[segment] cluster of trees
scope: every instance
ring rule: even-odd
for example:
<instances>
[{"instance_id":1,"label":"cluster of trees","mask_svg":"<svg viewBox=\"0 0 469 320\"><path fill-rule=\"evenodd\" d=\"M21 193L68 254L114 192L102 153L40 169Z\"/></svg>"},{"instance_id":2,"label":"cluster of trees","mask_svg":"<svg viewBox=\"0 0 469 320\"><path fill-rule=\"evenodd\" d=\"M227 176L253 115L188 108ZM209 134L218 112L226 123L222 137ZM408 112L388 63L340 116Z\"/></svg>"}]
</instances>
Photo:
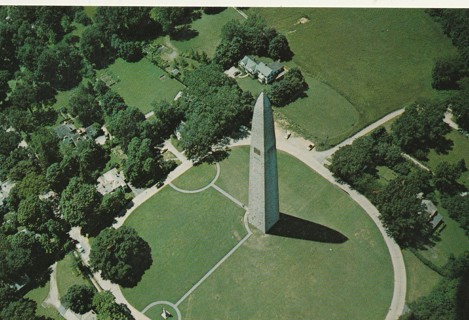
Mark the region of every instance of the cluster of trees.
<instances>
[{"instance_id":1,"label":"cluster of trees","mask_svg":"<svg viewBox=\"0 0 469 320\"><path fill-rule=\"evenodd\" d=\"M438 60L435 65L432 73L433 79L432 86L437 89L444 89L442 90L454 89L458 90L454 97L449 99L449 102L452 106L453 112L456 117L456 122L467 131L469 131L469 44L467 40L469 36L469 14L467 9L454 10L446 9L432 9L427 12L436 19L441 24L446 35L450 37L453 43L458 50L458 55L450 57L443 57Z\"/></svg>"},{"instance_id":2,"label":"cluster of trees","mask_svg":"<svg viewBox=\"0 0 469 320\"><path fill-rule=\"evenodd\" d=\"M443 120L446 109L446 105L439 103L433 103L429 101L419 101L407 107L402 115L392 124L392 133L394 142L407 153L411 154L420 159L425 159L430 148L434 148L438 151L443 151L451 147L451 142L443 136L450 132L450 128Z\"/></svg>"},{"instance_id":3,"label":"cluster of trees","mask_svg":"<svg viewBox=\"0 0 469 320\"><path fill-rule=\"evenodd\" d=\"M203 157L212 151L212 146L222 143L224 139L231 135L239 129L240 125L249 123L252 115L253 102L253 98L250 93L242 91L234 80L225 76L219 66L215 64L202 66L187 76L186 83L187 87L183 95L178 101L178 106L175 110L182 110L184 117L184 123L180 129L182 143L188 157L192 159L198 159Z\"/></svg>"},{"instance_id":4,"label":"cluster of trees","mask_svg":"<svg viewBox=\"0 0 469 320\"><path fill-rule=\"evenodd\" d=\"M376 205L380 212L380 218L388 233L392 237L403 247L418 247L427 242L431 233L431 228L427 215L417 213L425 211L416 195L421 192L427 194L433 190L431 173L412 166L402 157L400 148L394 144L393 137L382 128L376 130L369 135L358 139L351 145L341 148L334 154L330 168L335 177L350 184L350 185L364 194ZM398 177L392 180L384 187L378 181L377 166L387 166L397 173Z\"/></svg>"},{"instance_id":5,"label":"cluster of trees","mask_svg":"<svg viewBox=\"0 0 469 320\"><path fill-rule=\"evenodd\" d=\"M136 231L129 227L123 226L118 229L108 228L103 230L96 238L92 245L90 255L90 265L94 271L101 271L101 276L106 279L125 287L133 287L138 283L146 270L150 267L153 262L151 249L148 243L138 235Z\"/></svg>"},{"instance_id":6,"label":"cluster of trees","mask_svg":"<svg viewBox=\"0 0 469 320\"><path fill-rule=\"evenodd\" d=\"M469 251L457 258L451 257L444 268L446 275L444 279L433 289L429 295L420 298L413 302L409 306L410 312L400 317L401 320L428 320L451 319L467 319L469 312Z\"/></svg>"},{"instance_id":7,"label":"cluster of trees","mask_svg":"<svg viewBox=\"0 0 469 320\"><path fill-rule=\"evenodd\" d=\"M46 320L48 318L36 315L36 310L37 306L36 302L28 298L23 297L14 289L4 284L0 284L0 319L21 319L42 320Z\"/></svg>"},{"instance_id":8,"label":"cluster of trees","mask_svg":"<svg viewBox=\"0 0 469 320\"><path fill-rule=\"evenodd\" d=\"M292 68L287 72L282 80L274 82L269 90L268 95L273 104L277 106L284 106L289 103L295 100L303 94L308 89L308 85L305 80L301 72L298 68Z\"/></svg>"},{"instance_id":9,"label":"cluster of trees","mask_svg":"<svg viewBox=\"0 0 469 320\"><path fill-rule=\"evenodd\" d=\"M216 49L214 57L214 61L225 69L235 64L244 56L249 54L261 56L268 56L275 60L279 59L285 61L290 60L293 55L289 47L288 42L285 36L279 33L273 28L267 26L264 19L258 15L250 15L245 21L231 20L222 27L221 38L221 42Z\"/></svg>"},{"instance_id":10,"label":"cluster of trees","mask_svg":"<svg viewBox=\"0 0 469 320\"><path fill-rule=\"evenodd\" d=\"M93 287L86 285L72 285L61 300L65 307L70 309L76 313L80 314L84 314L93 309L96 312L98 320L116 319L117 320L132 320L133 318L130 311L125 304L117 304L114 297L111 292L108 291L96 292Z\"/></svg>"},{"instance_id":11,"label":"cluster of trees","mask_svg":"<svg viewBox=\"0 0 469 320\"><path fill-rule=\"evenodd\" d=\"M114 222L114 218L122 211L126 203L125 192L120 188L103 196L97 191L95 185L83 182L80 178L74 177L70 181L61 195L60 202L60 206L61 212L65 220L72 226L78 226L82 227L82 232L94 235L98 234L104 227L108 227Z\"/></svg>"},{"instance_id":12,"label":"cluster of trees","mask_svg":"<svg viewBox=\"0 0 469 320\"><path fill-rule=\"evenodd\" d=\"M467 235L469 236L469 196L452 195L448 195L442 198L442 203L444 207L448 210L450 217L459 222L460 226L464 229Z\"/></svg>"},{"instance_id":13,"label":"cluster of trees","mask_svg":"<svg viewBox=\"0 0 469 320\"><path fill-rule=\"evenodd\" d=\"M409 169L401 155L400 148L393 144L392 137L383 127L374 131L369 135L355 140L353 144L344 147L340 149L334 154L330 168L335 177L348 183L356 189L373 199L376 197L376 192L380 190L380 186L376 183L377 166L386 166L404 175L409 173Z\"/></svg>"}]
</instances>

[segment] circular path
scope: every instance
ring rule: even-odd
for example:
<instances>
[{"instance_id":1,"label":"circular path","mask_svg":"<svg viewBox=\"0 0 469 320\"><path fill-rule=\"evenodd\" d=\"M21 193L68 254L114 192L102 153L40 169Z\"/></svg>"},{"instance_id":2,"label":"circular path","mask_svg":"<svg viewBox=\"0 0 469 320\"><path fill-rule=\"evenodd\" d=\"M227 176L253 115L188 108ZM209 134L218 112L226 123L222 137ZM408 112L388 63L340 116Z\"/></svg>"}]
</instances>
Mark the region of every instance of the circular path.
<instances>
[{"instance_id":1,"label":"circular path","mask_svg":"<svg viewBox=\"0 0 469 320\"><path fill-rule=\"evenodd\" d=\"M215 176L210 183L205 186L198 189L192 190L183 189L176 186L172 183L169 183L170 186L175 190L179 192L186 193L198 193L203 191L213 186L214 184L217 180L220 174L220 167L218 163L216 163L216 174Z\"/></svg>"}]
</instances>

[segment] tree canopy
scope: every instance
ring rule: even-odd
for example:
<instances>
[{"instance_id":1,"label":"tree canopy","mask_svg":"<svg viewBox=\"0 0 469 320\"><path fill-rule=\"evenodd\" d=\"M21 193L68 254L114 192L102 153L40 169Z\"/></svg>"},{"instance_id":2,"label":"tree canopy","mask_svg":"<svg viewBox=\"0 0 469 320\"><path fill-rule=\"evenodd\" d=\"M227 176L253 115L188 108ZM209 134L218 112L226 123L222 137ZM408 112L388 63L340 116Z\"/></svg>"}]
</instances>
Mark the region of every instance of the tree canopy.
<instances>
[{"instance_id":1,"label":"tree canopy","mask_svg":"<svg viewBox=\"0 0 469 320\"><path fill-rule=\"evenodd\" d=\"M277 106L283 106L295 100L309 88L301 72L298 68L292 68L285 74L284 79L274 82L271 87L269 91L269 96L273 104Z\"/></svg>"},{"instance_id":2,"label":"tree canopy","mask_svg":"<svg viewBox=\"0 0 469 320\"><path fill-rule=\"evenodd\" d=\"M216 65L202 66L187 77L187 88L184 94L178 101L182 109L185 113L185 121L180 130L182 138L182 143L186 151L186 155L192 159L197 159L203 157L212 151L212 147L220 143L227 137L237 131L242 124L247 124L250 120L252 113L253 98L249 93L245 93L239 88L234 80L230 79L220 72Z\"/></svg>"},{"instance_id":3,"label":"tree canopy","mask_svg":"<svg viewBox=\"0 0 469 320\"><path fill-rule=\"evenodd\" d=\"M109 228L101 231L92 244L90 256L90 264L94 271L101 271L102 277L120 285L126 287L133 287L138 283L146 270L150 267L153 262L151 249L148 243L139 236L135 230L129 227L124 226L117 229Z\"/></svg>"},{"instance_id":4,"label":"tree canopy","mask_svg":"<svg viewBox=\"0 0 469 320\"><path fill-rule=\"evenodd\" d=\"M92 303L94 296L95 292L94 288L88 285L79 285L75 284L68 288L68 289L64 296L61 298L61 302L63 303L66 308L70 308L74 312L80 314L84 314L92 309Z\"/></svg>"}]
</instances>

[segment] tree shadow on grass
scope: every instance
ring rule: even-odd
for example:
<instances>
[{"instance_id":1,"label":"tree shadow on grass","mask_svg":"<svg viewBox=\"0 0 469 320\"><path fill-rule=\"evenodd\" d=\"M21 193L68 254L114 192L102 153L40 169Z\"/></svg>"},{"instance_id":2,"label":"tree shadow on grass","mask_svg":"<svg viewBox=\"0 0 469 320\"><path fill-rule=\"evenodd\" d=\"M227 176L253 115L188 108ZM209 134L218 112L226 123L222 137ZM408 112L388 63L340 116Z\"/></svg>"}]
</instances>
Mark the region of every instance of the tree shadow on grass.
<instances>
[{"instance_id":1,"label":"tree shadow on grass","mask_svg":"<svg viewBox=\"0 0 469 320\"><path fill-rule=\"evenodd\" d=\"M332 243L345 243L348 239L346 236L337 231L322 225L303 219L286 214L280 212L280 219L268 232L268 234L291 238L317 242Z\"/></svg>"}]
</instances>

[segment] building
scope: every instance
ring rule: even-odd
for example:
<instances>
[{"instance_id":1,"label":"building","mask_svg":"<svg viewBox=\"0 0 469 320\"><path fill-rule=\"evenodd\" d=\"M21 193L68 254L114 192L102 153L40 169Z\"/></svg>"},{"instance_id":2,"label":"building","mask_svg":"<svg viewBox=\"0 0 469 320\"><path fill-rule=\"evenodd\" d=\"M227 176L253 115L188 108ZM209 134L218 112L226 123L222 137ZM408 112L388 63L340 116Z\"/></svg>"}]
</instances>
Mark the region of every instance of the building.
<instances>
[{"instance_id":1,"label":"building","mask_svg":"<svg viewBox=\"0 0 469 320\"><path fill-rule=\"evenodd\" d=\"M278 62L274 62L267 64L263 62L257 63L252 57L246 56L241 60L239 61L238 65L246 72L252 76L258 78L259 82L266 84L272 83L280 73L284 70L284 66Z\"/></svg>"},{"instance_id":2,"label":"building","mask_svg":"<svg viewBox=\"0 0 469 320\"><path fill-rule=\"evenodd\" d=\"M428 216L432 226L433 230L435 230L442 222L443 224L443 217L437 212L437 208L434 203L430 200L425 199L421 201L423 202L422 203L425 208L425 212Z\"/></svg>"},{"instance_id":3,"label":"building","mask_svg":"<svg viewBox=\"0 0 469 320\"><path fill-rule=\"evenodd\" d=\"M121 187L127 189L128 187L125 181L123 174L118 172L116 168L113 168L98 178L97 181L98 183L96 187L97 191L103 195L111 192Z\"/></svg>"},{"instance_id":4,"label":"building","mask_svg":"<svg viewBox=\"0 0 469 320\"><path fill-rule=\"evenodd\" d=\"M256 71L257 63L255 60L248 56L246 56L241 60L239 61L238 65L246 72L253 76L256 76L257 74L257 69Z\"/></svg>"},{"instance_id":5,"label":"building","mask_svg":"<svg viewBox=\"0 0 469 320\"><path fill-rule=\"evenodd\" d=\"M73 124L67 123L63 123L55 128L54 130L58 138L63 141L66 141L74 143L76 145L79 141L84 139L83 137L79 135L77 130L75 126Z\"/></svg>"}]
</instances>

